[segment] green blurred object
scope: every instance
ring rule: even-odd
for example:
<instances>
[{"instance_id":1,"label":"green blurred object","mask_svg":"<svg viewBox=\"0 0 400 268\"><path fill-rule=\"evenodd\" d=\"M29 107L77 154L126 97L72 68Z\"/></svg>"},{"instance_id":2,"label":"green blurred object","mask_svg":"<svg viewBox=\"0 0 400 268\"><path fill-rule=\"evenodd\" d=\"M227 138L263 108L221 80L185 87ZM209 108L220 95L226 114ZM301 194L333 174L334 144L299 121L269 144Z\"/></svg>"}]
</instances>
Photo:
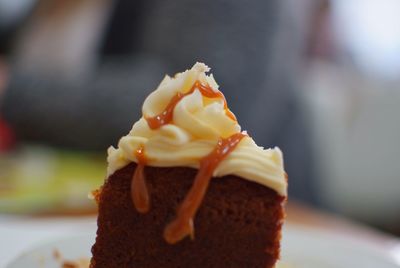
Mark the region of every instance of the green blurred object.
<instances>
[{"instance_id":1,"label":"green blurred object","mask_svg":"<svg viewBox=\"0 0 400 268\"><path fill-rule=\"evenodd\" d=\"M104 153L83 152L79 151L58 150L53 148L30 145L25 145L12 152L5 154L0 154L0 212L13 213L21 213L78 214L96 212L96 203L88 198L88 194L93 190L99 187L102 183L106 174L106 163Z\"/></svg>"}]
</instances>

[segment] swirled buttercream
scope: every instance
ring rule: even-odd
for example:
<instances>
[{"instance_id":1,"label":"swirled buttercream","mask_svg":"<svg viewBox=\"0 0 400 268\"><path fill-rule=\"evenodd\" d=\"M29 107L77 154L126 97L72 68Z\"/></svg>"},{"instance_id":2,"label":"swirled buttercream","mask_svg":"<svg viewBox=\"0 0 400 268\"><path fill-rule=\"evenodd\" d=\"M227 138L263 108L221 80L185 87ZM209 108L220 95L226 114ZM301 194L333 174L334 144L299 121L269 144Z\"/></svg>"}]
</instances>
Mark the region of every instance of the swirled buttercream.
<instances>
[{"instance_id":1,"label":"swirled buttercream","mask_svg":"<svg viewBox=\"0 0 400 268\"><path fill-rule=\"evenodd\" d=\"M134 124L130 132L121 138L117 148L112 147L108 148L108 176L131 162L138 162L136 151L142 146L146 149L146 165L161 167L181 166L199 168L200 160L212 151L220 138L226 138L241 131L240 126L226 104L225 99L220 91L212 75L205 75L210 70L204 63L197 63L189 70L176 74L173 78L166 76L155 91L150 94L144 102L142 110L143 115L141 119ZM213 177L219 177L231 174L267 186L283 196L287 196L287 184L284 171L282 154L279 148L267 149L257 146L251 137L245 136L231 153L223 160L219 164L213 172ZM163 125L157 126L151 123L152 118L163 121ZM212 92L202 92L202 85L206 85ZM166 116L166 109L171 109L171 113ZM175 99L175 105L168 107Z\"/></svg>"}]
</instances>

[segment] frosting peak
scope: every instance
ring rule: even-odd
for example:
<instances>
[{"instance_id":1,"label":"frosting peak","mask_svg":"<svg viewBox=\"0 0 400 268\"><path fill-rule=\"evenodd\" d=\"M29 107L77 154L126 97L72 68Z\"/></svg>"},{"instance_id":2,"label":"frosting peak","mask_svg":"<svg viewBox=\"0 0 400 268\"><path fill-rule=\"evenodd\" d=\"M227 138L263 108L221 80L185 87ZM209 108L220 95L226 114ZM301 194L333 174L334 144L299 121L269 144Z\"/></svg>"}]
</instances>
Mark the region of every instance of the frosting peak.
<instances>
[{"instance_id":1,"label":"frosting peak","mask_svg":"<svg viewBox=\"0 0 400 268\"><path fill-rule=\"evenodd\" d=\"M132 161L138 163L136 151L143 146L146 152L146 164L150 166L168 167L173 166L183 166L199 168L200 160L212 151L220 139L224 139L242 131L232 112L228 109L224 95L219 91L219 87L212 75L205 74L210 70L204 63L197 63L189 70L176 74L173 78L166 76L155 91L150 94L145 101L142 109L143 115L141 119L134 124L129 134L121 138L117 148L110 147L108 151L108 175ZM287 187L281 151L277 148L264 150L263 148L256 145L252 138L245 136L235 148L214 170L213 176L218 177L231 174L262 184L275 190L281 195L286 195Z\"/></svg>"}]
</instances>

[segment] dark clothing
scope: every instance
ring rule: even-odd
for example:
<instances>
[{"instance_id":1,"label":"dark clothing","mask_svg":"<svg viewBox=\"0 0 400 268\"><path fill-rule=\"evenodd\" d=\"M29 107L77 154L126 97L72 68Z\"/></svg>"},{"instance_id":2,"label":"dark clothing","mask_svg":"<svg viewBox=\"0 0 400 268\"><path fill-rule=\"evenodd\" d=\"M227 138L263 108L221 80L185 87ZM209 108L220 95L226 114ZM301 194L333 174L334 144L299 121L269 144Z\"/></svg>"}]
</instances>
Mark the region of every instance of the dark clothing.
<instances>
[{"instance_id":1,"label":"dark clothing","mask_svg":"<svg viewBox=\"0 0 400 268\"><path fill-rule=\"evenodd\" d=\"M198 60L210 66L215 77L244 130L248 130L258 144L266 147L279 146L284 152L287 170L297 197L309 200L310 152L307 129L299 109L296 91L296 73L294 67L301 54L301 35L291 28L296 22L279 0L263 1L215 0L135 1L121 0L116 3L113 15L104 36L104 42L98 58L98 67L91 76L78 84L61 80L55 76L51 79L13 70L10 84L3 101L2 112L21 139L43 141L57 145L90 149L104 149L112 144L117 144L118 138L127 133L133 124L141 115L141 106L144 99L158 85L165 73L172 74L189 68Z\"/></svg>"}]
</instances>

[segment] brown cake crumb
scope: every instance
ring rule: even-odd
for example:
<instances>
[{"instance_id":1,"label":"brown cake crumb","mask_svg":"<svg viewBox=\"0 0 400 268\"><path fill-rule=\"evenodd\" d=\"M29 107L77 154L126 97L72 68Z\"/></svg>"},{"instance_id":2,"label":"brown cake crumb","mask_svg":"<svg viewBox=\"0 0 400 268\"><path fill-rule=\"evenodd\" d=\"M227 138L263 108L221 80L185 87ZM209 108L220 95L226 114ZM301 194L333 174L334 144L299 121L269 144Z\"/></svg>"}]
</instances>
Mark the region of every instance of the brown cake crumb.
<instances>
[{"instance_id":1,"label":"brown cake crumb","mask_svg":"<svg viewBox=\"0 0 400 268\"><path fill-rule=\"evenodd\" d=\"M101 187L98 189L94 190L90 193L89 194L89 198L93 199L92 198L96 201L96 202L98 205L101 191Z\"/></svg>"},{"instance_id":2,"label":"brown cake crumb","mask_svg":"<svg viewBox=\"0 0 400 268\"><path fill-rule=\"evenodd\" d=\"M58 249L54 249L53 254L54 259L58 260L56 261L60 261L62 260L62 256Z\"/></svg>"},{"instance_id":3,"label":"brown cake crumb","mask_svg":"<svg viewBox=\"0 0 400 268\"><path fill-rule=\"evenodd\" d=\"M66 261L62 263L62 268L78 268L76 264L68 261Z\"/></svg>"},{"instance_id":4,"label":"brown cake crumb","mask_svg":"<svg viewBox=\"0 0 400 268\"><path fill-rule=\"evenodd\" d=\"M64 268L89 268L90 260L87 258L83 258L73 261L63 261L61 267Z\"/></svg>"},{"instance_id":5,"label":"brown cake crumb","mask_svg":"<svg viewBox=\"0 0 400 268\"><path fill-rule=\"evenodd\" d=\"M74 260L65 260L62 255L58 249L54 249L53 253L53 257L56 261L60 263L60 267L63 268L89 268L90 260L89 258L81 258Z\"/></svg>"}]
</instances>

